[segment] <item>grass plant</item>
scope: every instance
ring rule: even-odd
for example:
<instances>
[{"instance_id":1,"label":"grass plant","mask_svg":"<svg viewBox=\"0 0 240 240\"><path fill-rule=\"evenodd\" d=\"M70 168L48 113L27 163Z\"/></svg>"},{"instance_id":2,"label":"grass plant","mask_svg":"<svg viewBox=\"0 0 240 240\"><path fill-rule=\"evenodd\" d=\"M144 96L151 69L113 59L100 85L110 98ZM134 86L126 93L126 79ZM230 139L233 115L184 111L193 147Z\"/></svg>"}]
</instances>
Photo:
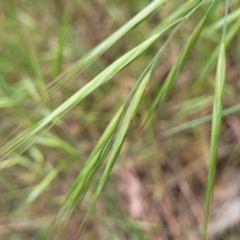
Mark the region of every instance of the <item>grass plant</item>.
<instances>
[{"instance_id":1,"label":"grass plant","mask_svg":"<svg viewBox=\"0 0 240 240\"><path fill-rule=\"evenodd\" d=\"M169 189L167 176L176 177L189 170L194 175L208 176L207 182L199 177L198 184L202 185L206 194L204 217L191 230L201 239L208 239L208 229L217 163L219 145L224 144L220 133L227 134L227 127L223 120L227 115L238 114L240 108L238 98L237 69L236 64L240 57L236 49L240 25L240 1L195 0L189 1L146 0L138 1L135 9L126 1L102 1L86 2L82 0L65 2L53 1L9 1L0 2L0 52L0 127L1 131L0 140L0 182L2 221L7 220L0 227L0 239L157 239L158 235L166 239L186 239L189 229L181 232L181 206L174 227L168 226L170 213L162 213L166 216L157 230L153 212L148 219L136 219L129 217L119 188L123 169L133 166L145 192L153 196L160 188ZM193 180L189 180L186 173L184 181L178 179L180 192L186 197L183 186L187 185L193 194L202 196ZM194 157L208 163L197 172L191 164ZM160 211L154 198L146 201ZM192 197L186 201L191 207L196 198ZM170 198L178 202L174 189ZM119 212L115 210L114 204L119 200ZM234 157L233 153L226 151L225 156ZM18 225L13 223L25 220L26 224ZM209 144L202 141L207 138L211 140ZM159 200L164 206L164 196ZM203 232L198 228L203 223ZM200 153L203 148L208 151Z\"/></svg>"}]
</instances>

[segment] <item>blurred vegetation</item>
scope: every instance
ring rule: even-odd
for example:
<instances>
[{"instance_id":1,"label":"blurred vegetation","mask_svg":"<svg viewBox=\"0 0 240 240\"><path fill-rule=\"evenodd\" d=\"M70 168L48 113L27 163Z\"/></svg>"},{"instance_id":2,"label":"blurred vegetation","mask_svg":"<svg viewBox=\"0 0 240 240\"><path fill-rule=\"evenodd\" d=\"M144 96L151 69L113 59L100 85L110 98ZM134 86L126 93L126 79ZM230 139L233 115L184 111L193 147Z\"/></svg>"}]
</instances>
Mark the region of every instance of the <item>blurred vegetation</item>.
<instances>
[{"instance_id":1,"label":"blurred vegetation","mask_svg":"<svg viewBox=\"0 0 240 240\"><path fill-rule=\"evenodd\" d=\"M240 2L236 0L225 1L195 0L190 1L140 0L135 2L102 0L88 1L79 0L55 1L6 0L0 2L0 143L0 173L0 238L9 240L32 239L201 239L203 221L206 235L211 208L211 202L216 166L219 173L229 166L238 165L239 148L225 118L233 113L237 116L240 109L239 100L239 54ZM133 216L129 207L130 197L127 192L131 186L131 179L135 179L141 190L141 216ZM204 196L207 188L207 196L204 221ZM207 170L210 165L209 178L207 183Z\"/></svg>"}]
</instances>

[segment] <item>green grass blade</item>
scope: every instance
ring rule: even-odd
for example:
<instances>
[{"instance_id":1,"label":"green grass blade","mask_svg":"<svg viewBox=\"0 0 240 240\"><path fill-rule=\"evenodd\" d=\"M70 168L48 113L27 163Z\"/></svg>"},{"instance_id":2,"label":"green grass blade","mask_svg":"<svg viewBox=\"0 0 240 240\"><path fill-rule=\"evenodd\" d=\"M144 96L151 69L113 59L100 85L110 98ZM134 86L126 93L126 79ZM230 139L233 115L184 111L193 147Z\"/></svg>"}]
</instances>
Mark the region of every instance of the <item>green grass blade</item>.
<instances>
[{"instance_id":1,"label":"green grass blade","mask_svg":"<svg viewBox=\"0 0 240 240\"><path fill-rule=\"evenodd\" d=\"M208 172L208 177L206 195L205 209L204 232L204 239L207 239L207 235L208 225L210 215L211 205L212 194L214 185L215 174L217 162L218 142L220 133L222 117L222 100L224 91L225 75L225 70L226 66L225 59L225 44L223 43L222 42L219 54L217 69L216 76L216 84L215 89L214 104L212 122L211 140L210 155L210 160Z\"/></svg>"},{"instance_id":2,"label":"green grass blade","mask_svg":"<svg viewBox=\"0 0 240 240\"><path fill-rule=\"evenodd\" d=\"M219 138L221 130L222 114L222 108L223 108L222 104L224 93L224 87L226 75L226 58L225 53L226 49L225 45L227 26L228 6L228 0L226 0L225 11L225 24L224 22L222 37L217 66L216 75L215 87L214 102L213 108L212 127L211 132L210 155L210 160L208 168L208 177L206 191L205 208L204 217L203 230L203 234L204 240L207 240L208 236L208 227L211 211L212 198L214 186L216 168L217 164L218 146Z\"/></svg>"},{"instance_id":3,"label":"green grass blade","mask_svg":"<svg viewBox=\"0 0 240 240\"><path fill-rule=\"evenodd\" d=\"M99 155L104 148L106 144L111 138L114 134L116 130L122 115L123 111L123 107L121 107L115 115L104 132L95 148L94 149L77 179L76 179L65 200L64 203L65 204L69 205L69 203L72 203L73 199L75 199L79 192L81 192L81 188L84 183L84 179L86 179L89 175L92 172L96 173L97 169L95 167L101 164L104 159L98 158L101 156Z\"/></svg>"},{"instance_id":4,"label":"green grass blade","mask_svg":"<svg viewBox=\"0 0 240 240\"><path fill-rule=\"evenodd\" d=\"M143 80L136 93L126 113L122 122L117 136L114 143L113 148L110 155L108 160L107 165L101 178L98 187L94 196L93 201L89 210L88 214L86 214L85 219L82 224L83 226L85 222L89 215L92 211L101 192L110 174L118 156L120 152L126 135L129 128L131 122L136 112L141 99L147 84L149 80L152 73L152 68L146 75Z\"/></svg>"}]
</instances>

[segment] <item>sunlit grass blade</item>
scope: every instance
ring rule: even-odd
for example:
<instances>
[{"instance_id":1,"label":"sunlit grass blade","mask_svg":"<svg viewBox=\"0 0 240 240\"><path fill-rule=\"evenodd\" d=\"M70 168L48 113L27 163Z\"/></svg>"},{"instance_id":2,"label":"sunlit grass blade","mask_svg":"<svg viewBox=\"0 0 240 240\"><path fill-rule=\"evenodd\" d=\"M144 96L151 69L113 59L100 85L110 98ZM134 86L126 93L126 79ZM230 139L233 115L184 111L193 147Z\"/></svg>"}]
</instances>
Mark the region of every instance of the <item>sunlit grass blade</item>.
<instances>
[{"instance_id":1,"label":"sunlit grass blade","mask_svg":"<svg viewBox=\"0 0 240 240\"><path fill-rule=\"evenodd\" d=\"M222 111L223 107L222 104L224 93L224 87L226 75L226 58L225 54L226 48L225 43L226 39L227 23L228 9L229 5L228 4L228 0L226 0L225 7L225 20L224 24L223 29L221 44L219 52L217 67L216 72L215 89L213 109L212 124L211 134L210 153L210 157L208 169L208 176L206 189L205 208L204 215L203 232L203 236L204 240L208 240L208 228L211 211L212 199L213 191L214 187L215 175L217 164L218 149L218 145L221 129L222 115Z\"/></svg>"},{"instance_id":2,"label":"sunlit grass blade","mask_svg":"<svg viewBox=\"0 0 240 240\"><path fill-rule=\"evenodd\" d=\"M217 69L216 76L216 80L214 100L214 104L212 120L211 142L210 153L210 160L208 170L208 177L206 195L205 211L204 230L204 239L207 239L207 231L211 208L211 203L212 195L214 184L215 174L217 162L218 142L221 130L222 112L222 102L224 89L226 65L225 60L225 44L222 42L219 54Z\"/></svg>"},{"instance_id":3,"label":"sunlit grass blade","mask_svg":"<svg viewBox=\"0 0 240 240\"><path fill-rule=\"evenodd\" d=\"M113 63L97 76L91 81L73 95L62 104L58 108L53 111L46 117L34 126L31 130L27 130L16 137L1 148L2 154L4 156L6 156L20 146L37 133L42 130L49 124L52 125L57 122L59 118L60 118L76 105L83 99L100 86L105 83L135 59L154 43L161 35L163 33L159 33L149 38L139 45L121 57Z\"/></svg>"}]
</instances>

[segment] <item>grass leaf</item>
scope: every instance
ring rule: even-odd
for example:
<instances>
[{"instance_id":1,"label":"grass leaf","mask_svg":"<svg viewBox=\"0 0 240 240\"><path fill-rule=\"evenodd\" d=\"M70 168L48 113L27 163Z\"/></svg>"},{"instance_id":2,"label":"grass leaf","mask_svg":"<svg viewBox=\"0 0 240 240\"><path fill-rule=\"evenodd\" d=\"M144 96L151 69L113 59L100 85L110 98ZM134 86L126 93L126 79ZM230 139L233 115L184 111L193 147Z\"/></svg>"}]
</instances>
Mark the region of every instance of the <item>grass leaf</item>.
<instances>
[{"instance_id":1,"label":"grass leaf","mask_svg":"<svg viewBox=\"0 0 240 240\"><path fill-rule=\"evenodd\" d=\"M210 160L208 170L208 177L206 191L205 209L204 222L203 231L204 239L207 240L208 236L208 226L211 210L211 204L213 192L215 176L216 169L217 163L218 143L221 130L222 112L222 102L224 91L225 78L226 72L225 46L226 32L226 24L227 24L226 20L228 12L228 1L226 1L225 14L225 22L222 37L222 41L219 52L217 68L216 73L215 88L214 101L212 121L211 139L210 152Z\"/></svg>"}]
</instances>

